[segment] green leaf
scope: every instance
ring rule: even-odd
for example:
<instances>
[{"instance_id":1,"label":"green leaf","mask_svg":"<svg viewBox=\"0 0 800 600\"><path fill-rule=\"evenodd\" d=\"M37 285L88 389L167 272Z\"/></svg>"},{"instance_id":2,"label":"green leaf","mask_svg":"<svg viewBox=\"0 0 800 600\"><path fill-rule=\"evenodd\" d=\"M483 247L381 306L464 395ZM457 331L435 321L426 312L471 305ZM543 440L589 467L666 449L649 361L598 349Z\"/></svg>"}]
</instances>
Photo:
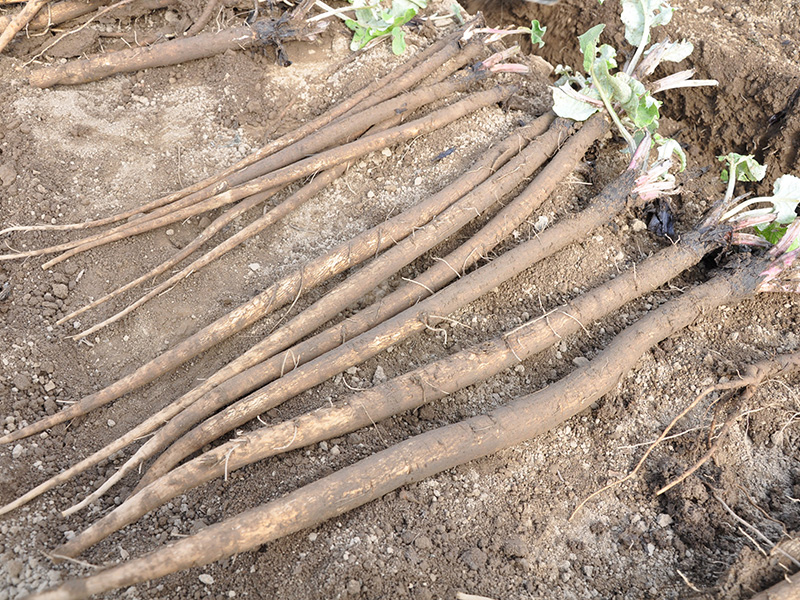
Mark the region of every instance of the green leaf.
<instances>
[{"instance_id":1,"label":"green leaf","mask_svg":"<svg viewBox=\"0 0 800 600\"><path fill-rule=\"evenodd\" d=\"M401 25L407 22L413 18L421 8L425 8L427 4L427 0L393 0L391 9L384 11L385 15L384 20L395 25Z\"/></svg>"},{"instance_id":2,"label":"green leaf","mask_svg":"<svg viewBox=\"0 0 800 600\"><path fill-rule=\"evenodd\" d=\"M465 21L462 14L462 9L459 3L455 2L451 5L451 9L459 25L463 25Z\"/></svg>"},{"instance_id":3,"label":"green leaf","mask_svg":"<svg viewBox=\"0 0 800 600\"><path fill-rule=\"evenodd\" d=\"M405 39L405 33L400 27L396 27L391 30L392 34L392 50L395 55L399 55L403 54L406 48Z\"/></svg>"},{"instance_id":4,"label":"green leaf","mask_svg":"<svg viewBox=\"0 0 800 600\"><path fill-rule=\"evenodd\" d=\"M538 21L539 20L532 20L531 25L531 38L532 44L538 44L538 48L542 48L546 43L542 39L548 27L542 27Z\"/></svg>"},{"instance_id":5,"label":"green leaf","mask_svg":"<svg viewBox=\"0 0 800 600\"><path fill-rule=\"evenodd\" d=\"M626 103L632 98L633 94L632 85L635 80L623 72L620 72L609 78L608 82L613 89L613 98L624 105Z\"/></svg>"},{"instance_id":6,"label":"green leaf","mask_svg":"<svg viewBox=\"0 0 800 600\"><path fill-rule=\"evenodd\" d=\"M608 95L612 96L614 92L614 82L610 81L611 77L610 70L617 67L617 63L615 59L616 51L611 45L603 44L599 49L595 48L595 56L587 72L591 75L594 85L601 86Z\"/></svg>"},{"instance_id":7,"label":"green leaf","mask_svg":"<svg viewBox=\"0 0 800 600\"><path fill-rule=\"evenodd\" d=\"M592 66L595 60L597 51L597 44L600 35L605 28L605 24L599 24L590 29L582 35L578 37L581 51L584 57L584 69L587 73L591 73Z\"/></svg>"},{"instance_id":8,"label":"green leaf","mask_svg":"<svg viewBox=\"0 0 800 600\"><path fill-rule=\"evenodd\" d=\"M620 93L625 97L626 89L623 81L617 79L610 74L610 70L617 67L617 63L615 59L616 51L611 45L603 44L599 49L595 49L596 57L592 62L590 70L588 72L591 76L593 86L599 88L600 96L604 96L611 102L617 99L617 94Z\"/></svg>"},{"instance_id":9,"label":"green leaf","mask_svg":"<svg viewBox=\"0 0 800 600\"><path fill-rule=\"evenodd\" d=\"M756 226L759 235L760 235L769 242L774 245L781 241L781 240L786 234L788 229L788 225L784 225L777 223L771 223L763 227ZM786 250L786 252L790 252L799 248L800 246L800 240L795 240Z\"/></svg>"},{"instance_id":10,"label":"green leaf","mask_svg":"<svg viewBox=\"0 0 800 600\"><path fill-rule=\"evenodd\" d=\"M762 180L766 173L766 167L758 163L752 155L742 155L735 153L729 153L729 154L717 157L720 162L728 162L729 168L722 171L721 178L723 182L729 182L729 169L736 171L736 181L758 181Z\"/></svg>"},{"instance_id":11,"label":"green leaf","mask_svg":"<svg viewBox=\"0 0 800 600\"><path fill-rule=\"evenodd\" d=\"M637 47L644 43L650 43L650 28L669 23L674 10L665 0L622 0L621 20L625 26L625 39L633 46Z\"/></svg>"},{"instance_id":12,"label":"green leaf","mask_svg":"<svg viewBox=\"0 0 800 600\"><path fill-rule=\"evenodd\" d=\"M367 45L371 40L388 34L392 34L393 50L396 54L405 50L404 33L398 33L399 27L411 20L421 8L427 7L427 0L393 0L391 7L387 9L367 4L376 0L348 0L356 8L355 19L347 19L345 25L355 32L351 45L351 50L357 50Z\"/></svg>"},{"instance_id":13,"label":"green leaf","mask_svg":"<svg viewBox=\"0 0 800 600\"><path fill-rule=\"evenodd\" d=\"M769 242L774 245L778 243L786 232L787 226L775 223L771 223L761 228L757 227L759 235L760 235Z\"/></svg>"},{"instance_id":14,"label":"green leaf","mask_svg":"<svg viewBox=\"0 0 800 600\"><path fill-rule=\"evenodd\" d=\"M358 50L367 44L372 39L367 29L358 23L352 20L346 20L345 25L354 31L354 36L350 46L351 51L355 51Z\"/></svg>"},{"instance_id":15,"label":"green leaf","mask_svg":"<svg viewBox=\"0 0 800 600\"><path fill-rule=\"evenodd\" d=\"M659 109L661 102L653 98L640 82L634 79L630 79L630 84L631 94L630 99L622 103L623 108L628 116L637 128L646 129L657 127L659 116L660 118Z\"/></svg>"}]
</instances>

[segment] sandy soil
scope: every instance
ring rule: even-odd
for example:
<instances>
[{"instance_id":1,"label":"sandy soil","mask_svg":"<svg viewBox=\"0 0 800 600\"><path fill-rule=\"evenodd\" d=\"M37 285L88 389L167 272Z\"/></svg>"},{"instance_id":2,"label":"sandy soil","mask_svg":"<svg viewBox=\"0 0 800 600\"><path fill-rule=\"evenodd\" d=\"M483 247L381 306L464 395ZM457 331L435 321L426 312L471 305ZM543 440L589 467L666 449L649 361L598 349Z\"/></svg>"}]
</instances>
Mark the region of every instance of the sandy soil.
<instances>
[{"instance_id":1,"label":"sandy soil","mask_svg":"<svg viewBox=\"0 0 800 600\"><path fill-rule=\"evenodd\" d=\"M797 349L800 307L791 295L775 295L721 308L660 345L595 406L545 436L397 491L333 521L242 555L108 595L122 598L455 598L457 591L497 598L746 598L784 577L777 557L761 555L713 492L774 543L796 534L800 525L800 402L796 377L765 383L714 458L692 479L661 497L654 492L703 454L710 418L700 409L678 427L684 434L657 449L640 477L597 498L568 520L578 501L634 466L650 441L703 387L734 377L747 363ZM27 86L25 62L51 35L17 42L0 62L0 224L79 222L135 206L218 171L318 113L399 62L384 44L352 59L347 29L337 23L317 42L289 44L292 67L278 68L271 53L233 52L175 67L156 69L81 86L39 90ZM468 168L490 145L547 109L546 81L532 76L516 102L479 111L440 131L359 160L344 176L294 214L81 345L65 337L121 309L121 300L58 327L55 320L139 274L189 242L216 212L89 252L44 271L41 258L0 263L0 288L9 290L0 303L0 420L9 432L113 381L247 299L299 264L431 194ZM338 439L245 468L182 496L83 554L83 564L53 564L44 554L123 500L137 482L133 476L87 511L62 519L58 512L85 496L124 461L121 455L10 515L0 518L0 600L11 599L154 548L285 493L416 433L477 414L555 381L598 353L616 332L712 272L713 260L523 364L439 402ZM663 130L685 145L690 164L674 203L678 232L688 230L723 192L715 155L733 151L754 154L769 166L767 179L745 190L765 194L779 173L799 174L800 4L781 0L683 1L668 31L671 38L688 38L697 49L688 62L701 78L718 78L719 88L665 94ZM624 270L669 242L642 229L647 214L625 215L450 317L459 323L413 338L262 416L268 423L294 415L507 331ZM115 438L253 344L285 316L269 318L168 376L68 425L0 449L0 502L6 502ZM578 65L575 35L602 21L610 39L621 39L617 2L564 1L553 7L531 7L522 15L497 2L487 16L498 22L535 17L549 27L544 59ZM584 163L497 253L530 238L542 214L551 221L585 203L622 169L619 141L610 136L588 154ZM81 41L52 55L74 56L116 43L100 35L115 30L164 31L198 15L198 8L185 3L167 11L101 19ZM405 268L400 276L413 277L478 227L479 222ZM35 248L70 236L28 232L3 239L14 249ZM410 53L427 45L441 30L430 24L409 33ZM395 276L342 314L344 318L402 282ZM335 280L299 299L292 314L313 302L339 281ZM225 8L210 28L241 21L245 13ZM253 213L232 224L219 239L251 222Z\"/></svg>"}]
</instances>

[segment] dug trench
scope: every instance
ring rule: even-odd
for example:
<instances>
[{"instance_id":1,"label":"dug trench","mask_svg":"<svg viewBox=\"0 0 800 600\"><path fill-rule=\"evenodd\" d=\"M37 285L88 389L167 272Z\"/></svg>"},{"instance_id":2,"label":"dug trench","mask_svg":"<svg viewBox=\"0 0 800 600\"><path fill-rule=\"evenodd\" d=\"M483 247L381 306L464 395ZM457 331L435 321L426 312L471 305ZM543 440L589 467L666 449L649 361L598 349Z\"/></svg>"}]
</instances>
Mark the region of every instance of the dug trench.
<instances>
[{"instance_id":1,"label":"dug trench","mask_svg":"<svg viewBox=\"0 0 800 600\"><path fill-rule=\"evenodd\" d=\"M682 434L657 450L641 477L601 496L568 520L580 500L634 466L646 444L703 388L764 357L797 349L798 307L789 295L774 295L716 311L664 342L597 405L544 436L402 489L326 524L223 561L119 592L114 597L454 598L457 591L497 598L623 598L748 597L784 576L775 559L762 557L712 494L711 483L740 514L776 542L784 532L755 508L759 506L791 532L800 528L797 378L767 383L703 474L660 497L654 491L698 457L697 433ZM396 61L384 45L349 62L346 31L340 28L314 45L290 45L294 66L281 70L266 56L240 52L71 88L31 90L15 58L0 57L3 105L0 150L2 223L79 221L133 206L219 170L268 139L291 129ZM249 297L292 268L438 189L470 166L492 142L547 108L545 82L533 79L518 102L482 110L435 133L362 159L330 190L297 213L82 345L71 343L52 321L147 269L187 242L203 227L200 217L81 255L44 272L35 260L1 264L9 296L0 303L3 316L0 404L8 431L106 385ZM352 434L247 467L189 492L81 555L82 563L54 564L44 555L123 500L137 482L134 477L84 512L62 519L57 512L83 498L127 458L118 456L0 521L3 593L10 599L104 565L136 556L266 501L417 433L478 414L557 380L600 351L618 331L691 284L705 279L710 263L482 384ZM796 142L800 128L796 101L799 9L780 2L707 3L676 12L669 35L694 41L697 75L720 80L720 89L666 95L663 128L685 145L690 164L680 196L672 198L678 232L689 230L721 192L716 154L752 151L769 166L768 182L781 173L798 173ZM669 242L646 232L647 214L626 214L437 325L261 417L268 422L298 414L508 331L624 270ZM144 410L167 402L260 339L283 317L278 314L144 389L46 434L1 449L0 501L4 503L140 422ZM542 225L585 203L622 168L619 140L605 139L498 253L537 235ZM542 55L552 63L578 64L575 36L598 22L608 22L607 35L616 41L617 5L562 0L554 7L530 7L549 32ZM458 244L458 238L434 249L401 273L411 278ZM39 247L53 238L40 232L13 241ZM398 276L363 299L364 306L402 282ZM434 31L409 34L411 46L426 46ZM323 295L335 281L297 302L300 309ZM684 424L687 431L708 422L698 415ZM767 180L750 188L757 194L768 192Z\"/></svg>"}]
</instances>

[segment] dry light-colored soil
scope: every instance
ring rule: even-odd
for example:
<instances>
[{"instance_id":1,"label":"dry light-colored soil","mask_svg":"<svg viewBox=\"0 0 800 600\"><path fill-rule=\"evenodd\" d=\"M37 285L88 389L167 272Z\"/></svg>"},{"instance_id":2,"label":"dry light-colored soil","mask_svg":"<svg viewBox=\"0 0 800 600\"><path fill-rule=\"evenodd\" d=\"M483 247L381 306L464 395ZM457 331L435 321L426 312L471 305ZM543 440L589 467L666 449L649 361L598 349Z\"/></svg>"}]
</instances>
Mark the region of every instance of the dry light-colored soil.
<instances>
[{"instance_id":1,"label":"dry light-colored soil","mask_svg":"<svg viewBox=\"0 0 800 600\"><path fill-rule=\"evenodd\" d=\"M750 362L798 349L799 304L791 295L774 295L724 307L662 343L596 405L543 437L407 487L341 517L248 553L111 594L115 598L276 598L455 599L457 591L495 598L747 598L784 577L776 557L762 555L712 491L774 543L800 530L800 400L797 377L766 382L712 460L687 482L660 497L654 492L703 454L710 418L701 408L677 427L684 434L660 446L637 479L601 495L568 520L578 501L634 466L650 441L704 387L732 377ZM272 52L230 51L216 57L73 87L39 90L28 86L26 62L52 35L19 40L0 59L0 225L79 222L129 208L214 173L322 111L398 63L385 43L352 59L348 31L337 21L317 42L288 44L292 67L277 67ZM87 252L45 271L40 258L0 263L0 418L0 429L13 430L108 384L252 296L304 261L424 198L460 174L491 145L548 108L547 81L531 76L516 101L479 111L442 130L356 162L345 176L294 214L80 345L65 337L124 306L121 299L61 327L55 320L143 272L191 240L208 222L209 215ZM444 400L341 438L248 467L180 497L86 552L80 564L53 564L45 554L127 497L137 480L129 476L108 497L68 519L58 513L90 492L129 455L123 454L0 520L0 600L12 599L147 551L285 493L409 436L483 412L553 382L599 352L620 329L710 274L712 259L677 280L516 367ZM782 172L799 175L800 3L795 0L679 0L668 34L696 44L689 62L700 77L720 80L719 88L665 93L663 130L684 144L689 160L681 194L672 198L678 232L688 230L723 192L716 155L732 151L754 154L769 166L766 180L741 189L763 195ZM641 228L647 214L626 214L451 316L456 322L411 339L262 416L272 422L315 407L516 327L633 265L670 242ZM0 503L5 503L105 444L251 346L284 317L282 311L154 383L86 416L0 450ZM504 3L483 3L496 23L535 17L549 27L542 56L553 64L579 64L575 36L603 21L609 38L622 45L617 1L565 0L550 8L531 5L520 15ZM529 239L543 214L550 222L585 203L624 167L619 140L609 136L586 156L585 162L496 253ZM113 30L164 31L200 11L184 1L165 11L100 19L73 46L50 52L55 57L97 52L115 40L99 35ZM413 277L478 227L477 223L406 268L400 276ZM28 232L3 238L10 248L25 250L69 236ZM430 23L409 32L410 53L428 44L441 30ZM224 8L208 30L243 20L245 12ZM376 300L402 280L392 278L342 315ZM339 281L335 280L299 299L292 314L309 305ZM238 230L255 217L248 214L223 233Z\"/></svg>"}]
</instances>

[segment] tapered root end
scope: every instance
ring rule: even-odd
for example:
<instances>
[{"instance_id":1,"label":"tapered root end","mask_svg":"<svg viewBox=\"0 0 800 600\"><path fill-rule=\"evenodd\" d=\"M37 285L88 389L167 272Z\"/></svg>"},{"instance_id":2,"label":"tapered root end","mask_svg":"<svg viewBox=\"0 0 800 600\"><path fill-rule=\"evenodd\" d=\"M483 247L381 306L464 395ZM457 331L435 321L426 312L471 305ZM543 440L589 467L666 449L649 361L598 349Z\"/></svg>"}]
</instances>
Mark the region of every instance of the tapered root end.
<instances>
[{"instance_id":1,"label":"tapered root end","mask_svg":"<svg viewBox=\"0 0 800 600\"><path fill-rule=\"evenodd\" d=\"M1 436L0 437L0 445L8 444L23 438L24 436L18 435L25 429L17 431Z\"/></svg>"},{"instance_id":2,"label":"tapered root end","mask_svg":"<svg viewBox=\"0 0 800 600\"><path fill-rule=\"evenodd\" d=\"M41 432L60 422L58 421L51 424L40 421L21 429L0 437L0 445L8 444L31 436Z\"/></svg>"},{"instance_id":3,"label":"tapered root end","mask_svg":"<svg viewBox=\"0 0 800 600\"><path fill-rule=\"evenodd\" d=\"M86 411L78 411L74 408L78 405L73 405L58 412L22 428L0 437L0 445L8 444L31 436L42 432L64 422L86 413Z\"/></svg>"}]
</instances>

